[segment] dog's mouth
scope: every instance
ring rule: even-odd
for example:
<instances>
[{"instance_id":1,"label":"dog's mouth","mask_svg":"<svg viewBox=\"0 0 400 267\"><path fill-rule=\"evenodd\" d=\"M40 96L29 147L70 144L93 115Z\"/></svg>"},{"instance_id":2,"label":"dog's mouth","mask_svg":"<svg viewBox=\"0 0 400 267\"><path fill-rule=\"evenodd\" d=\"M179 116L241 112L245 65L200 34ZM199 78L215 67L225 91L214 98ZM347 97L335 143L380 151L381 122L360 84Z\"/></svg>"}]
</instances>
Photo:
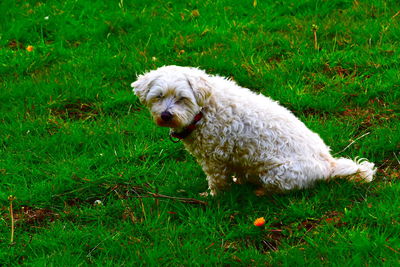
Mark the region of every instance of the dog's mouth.
<instances>
[{"instance_id":1,"label":"dog's mouth","mask_svg":"<svg viewBox=\"0 0 400 267\"><path fill-rule=\"evenodd\" d=\"M173 119L168 121L163 120L161 117L157 117L155 121L158 126L172 128L177 128L179 126L177 122Z\"/></svg>"}]
</instances>

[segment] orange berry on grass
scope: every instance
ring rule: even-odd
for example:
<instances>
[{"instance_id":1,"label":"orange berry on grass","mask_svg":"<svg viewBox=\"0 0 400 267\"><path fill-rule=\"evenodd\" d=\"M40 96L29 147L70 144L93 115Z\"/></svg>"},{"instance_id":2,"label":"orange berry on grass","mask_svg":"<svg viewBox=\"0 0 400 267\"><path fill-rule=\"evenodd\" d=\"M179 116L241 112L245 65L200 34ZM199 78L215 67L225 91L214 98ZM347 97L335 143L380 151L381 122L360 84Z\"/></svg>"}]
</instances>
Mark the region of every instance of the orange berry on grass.
<instances>
[{"instance_id":1,"label":"orange berry on grass","mask_svg":"<svg viewBox=\"0 0 400 267\"><path fill-rule=\"evenodd\" d=\"M254 225L258 227L260 227L264 225L266 221L265 221L264 217L260 217L262 218L258 218L254 221Z\"/></svg>"}]
</instances>

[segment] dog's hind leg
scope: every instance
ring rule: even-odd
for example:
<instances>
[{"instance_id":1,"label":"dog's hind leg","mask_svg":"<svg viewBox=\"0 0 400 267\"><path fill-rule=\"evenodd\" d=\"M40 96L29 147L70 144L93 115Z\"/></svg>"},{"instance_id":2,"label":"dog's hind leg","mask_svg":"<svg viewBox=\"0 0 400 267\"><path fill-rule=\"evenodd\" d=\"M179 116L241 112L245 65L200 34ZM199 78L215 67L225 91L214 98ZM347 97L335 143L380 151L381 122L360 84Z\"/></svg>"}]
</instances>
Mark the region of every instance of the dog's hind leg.
<instances>
[{"instance_id":1,"label":"dog's hind leg","mask_svg":"<svg viewBox=\"0 0 400 267\"><path fill-rule=\"evenodd\" d=\"M276 191L274 192L284 191L307 188L313 185L315 181L329 178L329 163L323 161L319 162L315 161L288 161L278 166L268 170L260 176L260 180L263 184L262 186L268 191Z\"/></svg>"}]
</instances>

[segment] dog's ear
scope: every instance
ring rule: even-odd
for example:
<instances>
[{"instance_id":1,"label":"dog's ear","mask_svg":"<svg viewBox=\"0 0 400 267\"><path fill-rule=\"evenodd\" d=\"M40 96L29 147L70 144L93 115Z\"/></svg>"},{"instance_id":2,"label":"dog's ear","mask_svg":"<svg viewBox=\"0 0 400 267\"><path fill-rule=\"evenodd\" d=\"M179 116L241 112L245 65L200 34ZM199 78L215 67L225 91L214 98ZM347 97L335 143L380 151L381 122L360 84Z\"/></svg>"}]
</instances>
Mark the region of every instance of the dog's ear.
<instances>
[{"instance_id":1,"label":"dog's ear","mask_svg":"<svg viewBox=\"0 0 400 267\"><path fill-rule=\"evenodd\" d=\"M186 75L187 80L194 93L198 106L202 106L206 105L207 101L211 94L211 86L209 81L207 75L196 76L192 75Z\"/></svg>"},{"instance_id":2,"label":"dog's ear","mask_svg":"<svg viewBox=\"0 0 400 267\"><path fill-rule=\"evenodd\" d=\"M152 83L158 78L153 76L155 75L151 75L151 73L145 73L147 74L139 75L136 81L130 84L136 96L138 96L141 103L146 104L146 97L150 90Z\"/></svg>"}]
</instances>

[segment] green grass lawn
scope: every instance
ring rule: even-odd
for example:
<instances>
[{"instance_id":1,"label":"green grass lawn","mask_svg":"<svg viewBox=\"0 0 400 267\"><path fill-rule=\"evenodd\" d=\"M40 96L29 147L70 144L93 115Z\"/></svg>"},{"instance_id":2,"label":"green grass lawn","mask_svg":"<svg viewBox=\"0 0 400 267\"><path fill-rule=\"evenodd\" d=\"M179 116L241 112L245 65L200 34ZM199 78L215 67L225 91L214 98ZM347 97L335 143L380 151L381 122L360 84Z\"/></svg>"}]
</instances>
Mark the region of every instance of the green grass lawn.
<instances>
[{"instance_id":1,"label":"green grass lawn","mask_svg":"<svg viewBox=\"0 0 400 267\"><path fill-rule=\"evenodd\" d=\"M24 1L2 0L0 4L0 147L0 265L65 266L171 265L175 266L218 265L274 265L392 266L400 264L400 16L399 1L368 0L214 1L104 1ZM139 73L169 64L197 66L211 73L231 77L241 85L271 97L292 111L325 140L336 156L369 158L379 168L375 180L368 185L339 180L317 184L313 189L263 197L255 197L251 186L237 186L214 198L202 198L197 195L207 189L205 175L181 144L169 142L168 130L154 126L148 113L131 91L130 84ZM17 197L13 202L15 227L14 242L10 244L11 228L9 194ZM266 217L265 227L257 228L252 224L257 217Z\"/></svg>"}]
</instances>

